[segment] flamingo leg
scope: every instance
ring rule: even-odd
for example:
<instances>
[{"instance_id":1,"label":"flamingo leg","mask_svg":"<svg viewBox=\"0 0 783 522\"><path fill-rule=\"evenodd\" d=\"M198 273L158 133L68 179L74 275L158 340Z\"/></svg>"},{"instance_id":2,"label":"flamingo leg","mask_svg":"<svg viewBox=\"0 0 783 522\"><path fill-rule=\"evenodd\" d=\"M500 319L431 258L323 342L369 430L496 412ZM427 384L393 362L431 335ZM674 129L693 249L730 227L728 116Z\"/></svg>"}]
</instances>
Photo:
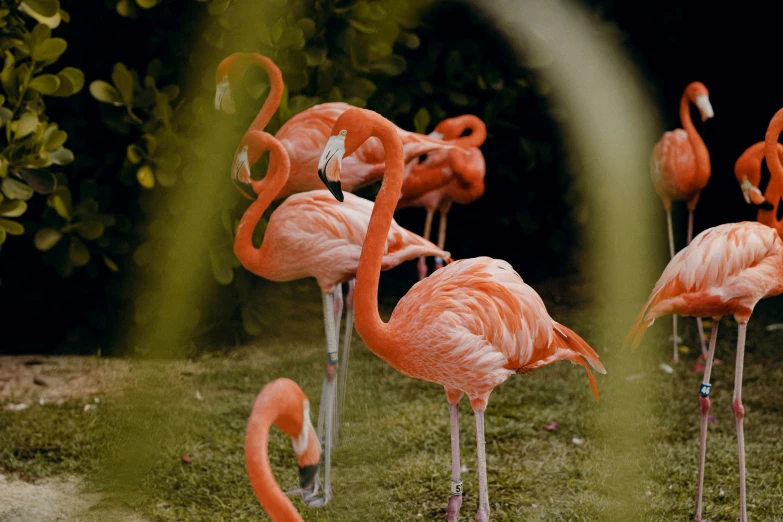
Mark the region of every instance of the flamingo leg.
<instances>
[{"instance_id":1,"label":"flamingo leg","mask_svg":"<svg viewBox=\"0 0 783 522\"><path fill-rule=\"evenodd\" d=\"M745 451L743 422L744 416L744 407L741 399L744 353L747 322L740 322L738 325L738 333L734 395L732 405L735 418L737 433L740 485L740 522L748 522L747 510L746 481Z\"/></svg>"},{"instance_id":2,"label":"flamingo leg","mask_svg":"<svg viewBox=\"0 0 783 522\"><path fill-rule=\"evenodd\" d=\"M673 334L672 338L673 344L673 362L678 364L679 360L678 344L679 338L677 334L677 315L672 313L673 327ZM671 210L666 210L670 258L673 258L675 254Z\"/></svg>"},{"instance_id":3,"label":"flamingo leg","mask_svg":"<svg viewBox=\"0 0 783 522\"><path fill-rule=\"evenodd\" d=\"M345 299L346 313L346 320L343 341L343 347L340 365L340 378L338 388L335 425L338 434L341 428L347 385L349 354L354 326L353 303L353 297L355 284L355 280L348 281L348 291Z\"/></svg>"},{"instance_id":4,"label":"flamingo leg","mask_svg":"<svg viewBox=\"0 0 783 522\"><path fill-rule=\"evenodd\" d=\"M706 452L706 443L708 423L708 416L710 409L710 401L709 396L711 387L710 382L718 329L720 318L716 316L713 323L710 339L709 349L706 361L704 375L699 393L700 423L700 450L697 493L696 511L694 521L697 522L702 522L703 496L703 488Z\"/></svg>"},{"instance_id":5,"label":"flamingo leg","mask_svg":"<svg viewBox=\"0 0 783 522\"><path fill-rule=\"evenodd\" d=\"M460 458L459 433L459 422L458 403L449 405L451 445L452 453L452 476L451 495L449 499L447 510L447 522L458 522L460 510L462 503L462 488Z\"/></svg>"},{"instance_id":6,"label":"flamingo leg","mask_svg":"<svg viewBox=\"0 0 783 522\"><path fill-rule=\"evenodd\" d=\"M707 349L706 342L703 325L701 316L696 318L699 338L701 348L702 356L706 358L707 354ZM687 234L687 243L689 246L692 240L693 234L694 210L689 209L689 214Z\"/></svg>"},{"instance_id":7,"label":"flamingo leg","mask_svg":"<svg viewBox=\"0 0 783 522\"><path fill-rule=\"evenodd\" d=\"M439 227L438 240L438 248L443 250L445 246L446 233L447 219L448 210L442 209L440 211ZM439 257L435 257L435 270L442 268L444 265L444 260Z\"/></svg>"},{"instance_id":8,"label":"flamingo leg","mask_svg":"<svg viewBox=\"0 0 783 522\"><path fill-rule=\"evenodd\" d=\"M324 322L327 344L327 359L325 367L325 375L322 390L321 403L318 422L319 430L318 436L322 443L325 467L324 480L324 493L322 497L305 501L312 507L318 507L326 505L331 498L331 452L334 444L333 440L334 430L334 408L336 380L338 366L337 335L335 329L335 293L323 293ZM321 438L325 436L325 441Z\"/></svg>"},{"instance_id":9,"label":"flamingo leg","mask_svg":"<svg viewBox=\"0 0 783 522\"><path fill-rule=\"evenodd\" d=\"M475 411L477 439L478 467L479 485L479 506L475 520L477 522L488 522L490 511L488 499L488 493L485 449L484 426L484 411Z\"/></svg>"},{"instance_id":10,"label":"flamingo leg","mask_svg":"<svg viewBox=\"0 0 783 522\"><path fill-rule=\"evenodd\" d=\"M423 234L423 238L429 240L431 232L431 228L434 214L434 210L426 209L426 216L424 230ZM423 280L427 275L427 271L426 258L422 256L419 258L417 266L419 280Z\"/></svg>"}]
</instances>

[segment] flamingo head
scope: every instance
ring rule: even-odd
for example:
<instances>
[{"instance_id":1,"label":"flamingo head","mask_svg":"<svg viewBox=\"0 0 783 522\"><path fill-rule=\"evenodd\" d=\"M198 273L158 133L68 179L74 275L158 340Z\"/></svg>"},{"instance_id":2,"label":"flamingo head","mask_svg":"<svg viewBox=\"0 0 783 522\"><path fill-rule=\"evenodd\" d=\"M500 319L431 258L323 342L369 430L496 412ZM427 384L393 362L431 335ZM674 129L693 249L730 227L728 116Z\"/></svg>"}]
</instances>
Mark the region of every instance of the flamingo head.
<instances>
[{"instance_id":1,"label":"flamingo head","mask_svg":"<svg viewBox=\"0 0 783 522\"><path fill-rule=\"evenodd\" d=\"M235 114L235 108L233 100L231 96L230 84L227 76L225 76L220 80L219 80L216 87L215 102L215 106L216 110L221 110L226 113L231 114Z\"/></svg>"},{"instance_id":2,"label":"flamingo head","mask_svg":"<svg viewBox=\"0 0 783 522\"><path fill-rule=\"evenodd\" d=\"M693 82L685 89L691 101L696 105L699 111L703 122L713 117L714 117L714 112L709 99L709 93L705 85L700 82Z\"/></svg>"},{"instance_id":3,"label":"flamingo head","mask_svg":"<svg viewBox=\"0 0 783 522\"><path fill-rule=\"evenodd\" d=\"M759 189L751 183L747 177L744 177L740 185L743 193L743 196L747 204L763 205L766 201L763 195Z\"/></svg>"},{"instance_id":4,"label":"flamingo head","mask_svg":"<svg viewBox=\"0 0 783 522\"><path fill-rule=\"evenodd\" d=\"M251 177L251 167L259 160L266 149L264 133L257 131L249 131L241 140L234 157L232 169L232 181L241 194L249 199L256 199L256 189L252 189L253 181Z\"/></svg>"}]
</instances>

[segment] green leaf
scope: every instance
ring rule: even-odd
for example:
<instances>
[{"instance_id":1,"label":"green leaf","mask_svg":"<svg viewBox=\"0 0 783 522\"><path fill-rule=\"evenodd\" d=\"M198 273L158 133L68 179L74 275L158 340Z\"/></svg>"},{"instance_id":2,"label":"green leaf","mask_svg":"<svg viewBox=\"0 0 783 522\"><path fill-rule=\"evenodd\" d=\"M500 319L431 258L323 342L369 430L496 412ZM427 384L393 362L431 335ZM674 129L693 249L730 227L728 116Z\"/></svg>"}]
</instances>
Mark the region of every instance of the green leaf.
<instances>
[{"instance_id":1,"label":"green leaf","mask_svg":"<svg viewBox=\"0 0 783 522\"><path fill-rule=\"evenodd\" d=\"M130 144L127 148L127 152L126 152L128 160L133 164L137 164L141 162L145 155L139 146L135 144Z\"/></svg>"},{"instance_id":2,"label":"green leaf","mask_svg":"<svg viewBox=\"0 0 783 522\"><path fill-rule=\"evenodd\" d=\"M95 240L102 236L104 232L104 227L102 222L98 219L90 219L78 223L74 228L83 238L90 240Z\"/></svg>"},{"instance_id":3,"label":"green leaf","mask_svg":"<svg viewBox=\"0 0 783 522\"><path fill-rule=\"evenodd\" d=\"M39 45L43 42L51 38L51 28L46 25L42 23L39 23L34 26L30 33L29 45L30 49L31 49Z\"/></svg>"},{"instance_id":4,"label":"green leaf","mask_svg":"<svg viewBox=\"0 0 783 522\"><path fill-rule=\"evenodd\" d=\"M34 191L30 186L26 184L11 178L4 178L0 183L0 188L7 197L11 199L29 200L33 196Z\"/></svg>"},{"instance_id":5,"label":"green leaf","mask_svg":"<svg viewBox=\"0 0 783 522\"><path fill-rule=\"evenodd\" d=\"M54 175L47 170L41 169L25 169L19 171L19 174L24 181L37 192L40 194L50 194L55 188L57 184Z\"/></svg>"},{"instance_id":6,"label":"green leaf","mask_svg":"<svg viewBox=\"0 0 783 522\"><path fill-rule=\"evenodd\" d=\"M61 38L51 38L44 41L32 49L31 56L36 62L54 61L67 49L67 42Z\"/></svg>"},{"instance_id":7,"label":"green leaf","mask_svg":"<svg viewBox=\"0 0 783 522\"><path fill-rule=\"evenodd\" d=\"M19 6L19 10L30 16L40 23L51 28L55 28L60 25L61 21L68 18L67 13L58 9L53 16L46 16L41 14L27 4L31 2L22 2Z\"/></svg>"},{"instance_id":8,"label":"green leaf","mask_svg":"<svg viewBox=\"0 0 783 522\"><path fill-rule=\"evenodd\" d=\"M103 260L105 264L110 270L114 272L118 272L119 270L118 266L117 265L113 260L108 257L104 255Z\"/></svg>"},{"instance_id":9,"label":"green leaf","mask_svg":"<svg viewBox=\"0 0 783 522\"><path fill-rule=\"evenodd\" d=\"M397 55L390 55L392 56L387 56L376 61L369 65L369 69L373 72L382 73L391 76L395 76L400 74L405 71L406 65L405 59Z\"/></svg>"},{"instance_id":10,"label":"green leaf","mask_svg":"<svg viewBox=\"0 0 783 522\"><path fill-rule=\"evenodd\" d=\"M0 204L0 216L7 217L18 217L22 215L27 210L27 205L25 201L19 200L10 200L4 202Z\"/></svg>"},{"instance_id":11,"label":"green leaf","mask_svg":"<svg viewBox=\"0 0 783 522\"><path fill-rule=\"evenodd\" d=\"M49 74L44 74L34 78L29 84L29 88L33 89L43 94L52 95L60 88L60 81L57 75Z\"/></svg>"},{"instance_id":12,"label":"green leaf","mask_svg":"<svg viewBox=\"0 0 783 522\"><path fill-rule=\"evenodd\" d=\"M311 18L302 18L297 21L296 25L302 30L304 39L308 39L312 38L315 34L316 30L316 25L315 21Z\"/></svg>"},{"instance_id":13,"label":"green leaf","mask_svg":"<svg viewBox=\"0 0 783 522\"><path fill-rule=\"evenodd\" d=\"M47 203L50 207L54 208L57 213L66 220L70 221L72 206L72 200L70 192L66 187L58 187L48 198Z\"/></svg>"},{"instance_id":14,"label":"green leaf","mask_svg":"<svg viewBox=\"0 0 783 522\"><path fill-rule=\"evenodd\" d=\"M24 113L16 123L14 130L14 138L18 140L27 136L33 132L37 127L39 122L37 114L31 111L29 111Z\"/></svg>"},{"instance_id":15,"label":"green leaf","mask_svg":"<svg viewBox=\"0 0 783 522\"><path fill-rule=\"evenodd\" d=\"M115 106L122 106L124 105L122 96L117 89L105 81L100 80L96 80L91 83L89 89L93 97L99 101L106 103L109 103Z\"/></svg>"},{"instance_id":16,"label":"green leaf","mask_svg":"<svg viewBox=\"0 0 783 522\"><path fill-rule=\"evenodd\" d=\"M79 267L86 265L90 259L90 253L88 249L81 240L74 236L71 236L71 241L69 247L69 259L74 266Z\"/></svg>"},{"instance_id":17,"label":"green leaf","mask_svg":"<svg viewBox=\"0 0 783 522\"><path fill-rule=\"evenodd\" d=\"M371 81L365 78L357 77L353 77L346 80L340 84L340 88L345 97L355 96L364 99L368 99L377 89L376 85Z\"/></svg>"},{"instance_id":18,"label":"green leaf","mask_svg":"<svg viewBox=\"0 0 783 522\"><path fill-rule=\"evenodd\" d=\"M137 5L142 8L145 9L149 9L155 7L159 2L159 0L136 0Z\"/></svg>"},{"instance_id":19,"label":"green leaf","mask_svg":"<svg viewBox=\"0 0 783 522\"><path fill-rule=\"evenodd\" d=\"M0 218L0 228L3 228L8 234L13 235L22 235L24 232L24 227L18 222L6 219Z\"/></svg>"},{"instance_id":20,"label":"green leaf","mask_svg":"<svg viewBox=\"0 0 783 522\"><path fill-rule=\"evenodd\" d=\"M322 47L315 47L313 48L305 48L302 52L305 57L308 66L314 66L323 64L325 62L327 55L327 50Z\"/></svg>"},{"instance_id":21,"label":"green leaf","mask_svg":"<svg viewBox=\"0 0 783 522\"><path fill-rule=\"evenodd\" d=\"M155 177L161 186L167 188L171 187L175 185L177 180L177 176L176 172L163 169L155 169Z\"/></svg>"},{"instance_id":22,"label":"green leaf","mask_svg":"<svg viewBox=\"0 0 783 522\"><path fill-rule=\"evenodd\" d=\"M112 75L112 79L126 105L131 105L133 98L133 77L131 73L123 63L116 63L113 69Z\"/></svg>"},{"instance_id":23,"label":"green leaf","mask_svg":"<svg viewBox=\"0 0 783 522\"><path fill-rule=\"evenodd\" d=\"M24 0L24 3L36 12L45 17L53 17L59 12L59 0Z\"/></svg>"},{"instance_id":24,"label":"green leaf","mask_svg":"<svg viewBox=\"0 0 783 522\"><path fill-rule=\"evenodd\" d=\"M214 248L210 248L210 257L213 275L219 284L228 285L233 281L233 271L229 263L223 258L227 257L223 255Z\"/></svg>"},{"instance_id":25,"label":"green leaf","mask_svg":"<svg viewBox=\"0 0 783 522\"><path fill-rule=\"evenodd\" d=\"M56 126L52 126L45 132L44 137L44 148L48 151L54 151L62 147L66 140L68 136L66 132L58 129L57 130ZM50 129L54 129L53 131Z\"/></svg>"},{"instance_id":26,"label":"green leaf","mask_svg":"<svg viewBox=\"0 0 783 522\"><path fill-rule=\"evenodd\" d=\"M64 97L80 92L84 85L85 79L83 72L77 68L67 67L58 73L58 77L60 81L60 86L54 95Z\"/></svg>"},{"instance_id":27,"label":"green leaf","mask_svg":"<svg viewBox=\"0 0 783 522\"><path fill-rule=\"evenodd\" d=\"M426 133L426 129L430 123L431 119L429 112L426 108L423 107L418 110L414 116L414 126L416 132L422 134Z\"/></svg>"},{"instance_id":28,"label":"green leaf","mask_svg":"<svg viewBox=\"0 0 783 522\"><path fill-rule=\"evenodd\" d=\"M450 101L456 105L461 106L468 106L471 102L471 98L463 93L453 91L448 93L448 97Z\"/></svg>"},{"instance_id":29,"label":"green leaf","mask_svg":"<svg viewBox=\"0 0 783 522\"><path fill-rule=\"evenodd\" d=\"M0 127L4 126L13 116L13 112L8 108L4 107L0 107Z\"/></svg>"},{"instance_id":30,"label":"green leaf","mask_svg":"<svg viewBox=\"0 0 783 522\"><path fill-rule=\"evenodd\" d=\"M1 228L0 229L0 245L2 245L4 243L7 236L5 229Z\"/></svg>"},{"instance_id":31,"label":"green leaf","mask_svg":"<svg viewBox=\"0 0 783 522\"><path fill-rule=\"evenodd\" d=\"M60 148L56 150L49 153L49 159L53 164L60 165L66 165L71 163L74 159L74 155L72 151L64 147L60 147Z\"/></svg>"},{"instance_id":32,"label":"green leaf","mask_svg":"<svg viewBox=\"0 0 783 522\"><path fill-rule=\"evenodd\" d=\"M50 250L52 248L59 242L63 235L58 230L51 228L44 228L39 230L35 235L34 240L35 247L39 250L44 251Z\"/></svg>"}]
</instances>

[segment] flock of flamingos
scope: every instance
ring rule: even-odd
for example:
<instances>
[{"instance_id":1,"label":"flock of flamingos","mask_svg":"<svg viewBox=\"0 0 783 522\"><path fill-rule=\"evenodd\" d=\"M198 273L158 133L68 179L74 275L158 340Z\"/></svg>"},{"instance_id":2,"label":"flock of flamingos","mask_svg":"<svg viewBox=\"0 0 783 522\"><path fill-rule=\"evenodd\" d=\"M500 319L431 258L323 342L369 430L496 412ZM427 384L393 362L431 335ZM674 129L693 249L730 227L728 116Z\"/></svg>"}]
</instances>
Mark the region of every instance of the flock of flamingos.
<instances>
[{"instance_id":1,"label":"flock of flamingos","mask_svg":"<svg viewBox=\"0 0 783 522\"><path fill-rule=\"evenodd\" d=\"M595 351L573 331L552 319L539 296L506 261L483 257L453 261L444 249L447 214L452 203L467 204L483 195L485 163L479 148L486 138L486 126L472 114L442 121L429 136L405 131L374 112L340 103L319 104L292 117L274 136L263 131L279 105L284 88L281 72L269 58L253 53L236 53L224 59L217 68L216 108L234 113L231 93L250 66L261 66L272 80L269 96L237 148L232 169L233 182L252 201L236 231L234 250L244 268L273 282L315 277L322 291L327 354L317 429L311 424L308 398L294 381L281 378L267 384L256 399L248 424L245 446L247 471L256 496L273 521L303 520L274 478L267 455L268 434L273 424L292 438L299 465L300 487L289 491L314 507L325 505L331 498L331 452L338 434L345 393L351 335L354 327L373 353L405 375L443 385L449 405L452 455L452 480L447 512L449 522L457 522L462 501L458 405L464 393L468 396L476 420L479 490L478 522L489 520L483 415L492 390L513 375L566 359L585 367L597 402L598 390L590 368L606 373ZM708 347L699 328L706 366L699 394L701 428L696 521L702 521L702 497L711 371L720 317L732 314L739 324L733 409L736 421L739 456L741 521L747 522L741 388L746 325L758 300L783 293L783 227L775 220L783 186L778 137L783 127L783 109L773 117L764 142L751 146L737 162L735 170L746 201L759 206L758 222L728 223L708 229L693 238L693 212L710 175L710 154L689 116L692 102L705 120L714 116L705 85L695 81L686 87L679 106L683 128L665 133L652 152L651 167L652 180L666 210L672 258L635 321L623 345L637 346L654 319L669 314L713 318ZM419 257L419 280L399 302L387 323L378 312L379 272ZM672 201L686 201L690 212L687 246L675 255L670 213ZM424 238L401 227L392 219L395 209L406 205L426 208ZM261 248L252 244L253 230L273 200L288 197L270 216ZM382 186L374 203L349 193L382 178ZM261 181L251 179L251 168L268 150L269 170ZM440 212L438 245L428 241L435 210ZM766 157L773 179L761 188L761 162ZM341 354L338 348L343 304L347 313ZM427 277L427 256L436 257L436 270ZM322 450L325 464L323 486L319 477ZM342 283L349 289L343 300ZM675 361L677 337L674 323Z\"/></svg>"}]
</instances>

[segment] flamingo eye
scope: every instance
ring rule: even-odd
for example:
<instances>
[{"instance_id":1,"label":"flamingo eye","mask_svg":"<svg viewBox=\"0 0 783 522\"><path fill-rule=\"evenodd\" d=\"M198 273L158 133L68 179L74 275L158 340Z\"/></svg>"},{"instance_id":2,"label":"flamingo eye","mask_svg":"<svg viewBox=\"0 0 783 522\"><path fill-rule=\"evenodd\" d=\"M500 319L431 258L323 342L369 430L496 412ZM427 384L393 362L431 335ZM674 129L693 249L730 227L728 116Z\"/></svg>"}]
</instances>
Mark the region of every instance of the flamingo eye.
<instances>
[{"instance_id":1,"label":"flamingo eye","mask_svg":"<svg viewBox=\"0 0 783 522\"><path fill-rule=\"evenodd\" d=\"M346 136L347 134L347 130L344 129L340 131L339 135L342 136Z\"/></svg>"},{"instance_id":2,"label":"flamingo eye","mask_svg":"<svg viewBox=\"0 0 783 522\"><path fill-rule=\"evenodd\" d=\"M418 159L419 163L421 163L425 162L427 158L427 153L420 155Z\"/></svg>"}]
</instances>

